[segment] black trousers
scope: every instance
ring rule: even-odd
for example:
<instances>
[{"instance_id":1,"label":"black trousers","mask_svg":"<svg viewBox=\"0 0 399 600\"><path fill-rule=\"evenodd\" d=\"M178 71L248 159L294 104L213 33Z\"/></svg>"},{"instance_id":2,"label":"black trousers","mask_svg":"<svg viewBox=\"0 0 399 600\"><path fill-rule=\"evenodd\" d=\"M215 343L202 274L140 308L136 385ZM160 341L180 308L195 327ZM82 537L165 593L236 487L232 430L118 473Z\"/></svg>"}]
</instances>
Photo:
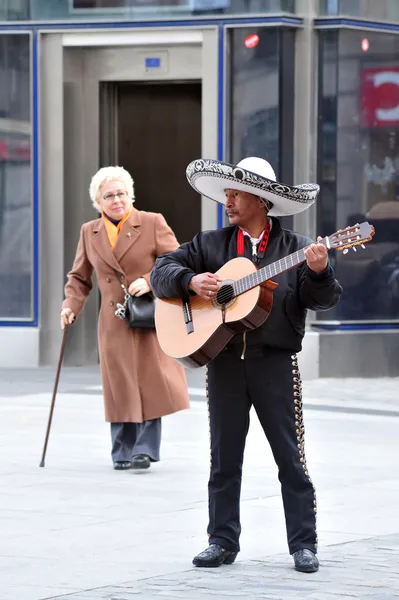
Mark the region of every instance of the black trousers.
<instances>
[{"instance_id":1,"label":"black trousers","mask_svg":"<svg viewBox=\"0 0 399 600\"><path fill-rule=\"evenodd\" d=\"M276 463L281 485L290 555L300 548L307 548L315 552L317 547L316 524L317 507L314 488L307 469L304 448L304 429L302 411L301 382L296 356L286 351L246 347L245 359L241 359L242 345L232 343L208 365L207 385L211 446L211 470L208 488L209 494L209 523L208 528L209 544L216 543L231 551L239 551L240 523L240 497L244 448L249 425L249 411L253 405L269 443Z\"/></svg>"}]
</instances>

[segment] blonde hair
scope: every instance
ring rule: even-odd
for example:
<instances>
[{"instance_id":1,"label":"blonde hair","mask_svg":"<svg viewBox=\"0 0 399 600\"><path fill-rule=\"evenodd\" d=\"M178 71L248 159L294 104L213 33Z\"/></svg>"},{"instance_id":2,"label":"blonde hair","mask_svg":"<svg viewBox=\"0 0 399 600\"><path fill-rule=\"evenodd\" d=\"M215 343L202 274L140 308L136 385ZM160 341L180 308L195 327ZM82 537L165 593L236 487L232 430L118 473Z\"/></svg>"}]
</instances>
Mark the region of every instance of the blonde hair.
<instances>
[{"instance_id":1,"label":"blonde hair","mask_svg":"<svg viewBox=\"0 0 399 600\"><path fill-rule=\"evenodd\" d=\"M126 171L123 167L115 166L109 166L100 169L92 178L89 189L89 192L92 203L97 212L103 212L99 200L101 187L105 182L118 180L124 184L129 196L133 202L135 201L134 190L134 183L132 178L128 171Z\"/></svg>"}]
</instances>

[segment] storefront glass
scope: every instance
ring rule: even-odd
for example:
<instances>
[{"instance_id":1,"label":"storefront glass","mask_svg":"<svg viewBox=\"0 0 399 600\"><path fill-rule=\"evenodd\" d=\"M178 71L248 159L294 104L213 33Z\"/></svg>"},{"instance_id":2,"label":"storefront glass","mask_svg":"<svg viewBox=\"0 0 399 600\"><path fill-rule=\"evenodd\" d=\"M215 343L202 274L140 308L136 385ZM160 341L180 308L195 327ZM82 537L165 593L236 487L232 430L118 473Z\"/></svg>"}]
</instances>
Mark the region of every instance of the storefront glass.
<instances>
[{"instance_id":1,"label":"storefront glass","mask_svg":"<svg viewBox=\"0 0 399 600\"><path fill-rule=\"evenodd\" d=\"M279 73L280 33L278 29L237 28L230 31L230 100L229 104L230 124L230 139L229 160L235 164L243 158L250 156L257 156L267 159L278 174L279 168Z\"/></svg>"},{"instance_id":2,"label":"storefront glass","mask_svg":"<svg viewBox=\"0 0 399 600\"><path fill-rule=\"evenodd\" d=\"M31 159L30 72L30 36L25 34L1 34L0 39L0 221L0 320L28 320L32 318L33 309L32 302L33 270L33 205Z\"/></svg>"},{"instance_id":3,"label":"storefront glass","mask_svg":"<svg viewBox=\"0 0 399 600\"><path fill-rule=\"evenodd\" d=\"M375 236L366 249L346 254L339 252L332 256L338 278L344 287L344 295L338 307L328 313L328 318L344 322L373 321L379 323L399 321L399 37L391 34L343 30L338 32L324 31L320 33L320 53L321 85L319 100L319 179L321 191L318 203L318 230L323 236L358 222L367 221L375 227ZM319 313L318 320L325 320L325 314Z\"/></svg>"},{"instance_id":4,"label":"storefront glass","mask_svg":"<svg viewBox=\"0 0 399 600\"><path fill-rule=\"evenodd\" d=\"M295 9L295 0L9 0L5 4L1 2L0 11L0 21L9 21L68 20L80 20L97 21L114 19L131 20L139 20L144 18L161 19L170 17L174 18L195 16L244 14L253 13L257 14L286 12L293 13Z\"/></svg>"},{"instance_id":5,"label":"storefront glass","mask_svg":"<svg viewBox=\"0 0 399 600\"><path fill-rule=\"evenodd\" d=\"M272 166L279 181L289 184L293 184L294 101L295 72L294 74L295 31L290 29L265 27L228 29L228 88L229 92L227 106L228 121L226 159L235 164L245 157L254 156L266 159ZM292 227L292 217L283 217L282 222L283 227Z\"/></svg>"},{"instance_id":6,"label":"storefront glass","mask_svg":"<svg viewBox=\"0 0 399 600\"><path fill-rule=\"evenodd\" d=\"M320 11L321 15L330 16L343 15L378 20L399 21L399 2L396 0L384 0L380 1L372 0L320 0Z\"/></svg>"}]
</instances>

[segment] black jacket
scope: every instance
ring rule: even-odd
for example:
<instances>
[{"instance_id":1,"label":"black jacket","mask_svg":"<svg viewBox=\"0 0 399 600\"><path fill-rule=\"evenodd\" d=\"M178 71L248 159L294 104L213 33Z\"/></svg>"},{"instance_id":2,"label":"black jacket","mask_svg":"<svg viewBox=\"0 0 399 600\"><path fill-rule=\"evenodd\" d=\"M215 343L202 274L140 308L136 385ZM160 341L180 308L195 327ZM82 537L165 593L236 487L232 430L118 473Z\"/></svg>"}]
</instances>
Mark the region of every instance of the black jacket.
<instances>
[{"instance_id":1,"label":"black jacket","mask_svg":"<svg viewBox=\"0 0 399 600\"><path fill-rule=\"evenodd\" d=\"M272 279L279 284L273 294L273 307L270 315L264 324L257 329L247 333L247 346L264 346L297 352L301 350L302 339L304 335L307 309L320 311L333 308L339 301L343 289L335 278L333 269L330 265L320 274L313 273L305 263ZM196 235L192 241L184 244L175 251L157 259L151 275L151 285L156 296L160 298L177 297L184 298L189 296L188 284L193 275L205 272L216 272L227 262L237 256L237 237L238 227L229 227L203 232ZM263 267L276 261L312 243L310 239L294 232L282 229L278 219L272 219L272 228L265 256L258 266ZM245 256L251 260L252 248L249 238L245 235ZM242 343L242 334L237 334L230 343Z\"/></svg>"}]
</instances>

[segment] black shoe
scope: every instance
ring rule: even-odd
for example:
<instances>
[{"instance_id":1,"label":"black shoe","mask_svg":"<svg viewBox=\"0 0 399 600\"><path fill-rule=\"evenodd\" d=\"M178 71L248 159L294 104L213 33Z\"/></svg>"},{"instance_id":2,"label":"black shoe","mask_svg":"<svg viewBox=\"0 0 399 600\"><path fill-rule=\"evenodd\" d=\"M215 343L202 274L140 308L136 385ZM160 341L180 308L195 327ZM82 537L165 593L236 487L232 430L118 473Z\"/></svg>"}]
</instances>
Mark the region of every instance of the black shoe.
<instances>
[{"instance_id":1,"label":"black shoe","mask_svg":"<svg viewBox=\"0 0 399 600\"><path fill-rule=\"evenodd\" d=\"M300 549L293 554L294 561L295 565L295 570L303 572L310 573L318 571L319 567L319 562L315 554L311 550L307 549Z\"/></svg>"},{"instance_id":2,"label":"black shoe","mask_svg":"<svg viewBox=\"0 0 399 600\"><path fill-rule=\"evenodd\" d=\"M131 469L132 467L132 462L130 461L115 461L114 464L114 469L117 470L124 470Z\"/></svg>"},{"instance_id":3,"label":"black shoe","mask_svg":"<svg viewBox=\"0 0 399 600\"><path fill-rule=\"evenodd\" d=\"M131 465L132 465L131 469L147 469L150 467L151 463L150 459L147 455L139 454L133 457Z\"/></svg>"},{"instance_id":4,"label":"black shoe","mask_svg":"<svg viewBox=\"0 0 399 600\"><path fill-rule=\"evenodd\" d=\"M194 558L192 562L195 566L200 567L218 567L223 564L232 564L235 560L237 556L238 552L232 552L225 549L219 545L215 544L211 544L208 548L196 556Z\"/></svg>"}]
</instances>

